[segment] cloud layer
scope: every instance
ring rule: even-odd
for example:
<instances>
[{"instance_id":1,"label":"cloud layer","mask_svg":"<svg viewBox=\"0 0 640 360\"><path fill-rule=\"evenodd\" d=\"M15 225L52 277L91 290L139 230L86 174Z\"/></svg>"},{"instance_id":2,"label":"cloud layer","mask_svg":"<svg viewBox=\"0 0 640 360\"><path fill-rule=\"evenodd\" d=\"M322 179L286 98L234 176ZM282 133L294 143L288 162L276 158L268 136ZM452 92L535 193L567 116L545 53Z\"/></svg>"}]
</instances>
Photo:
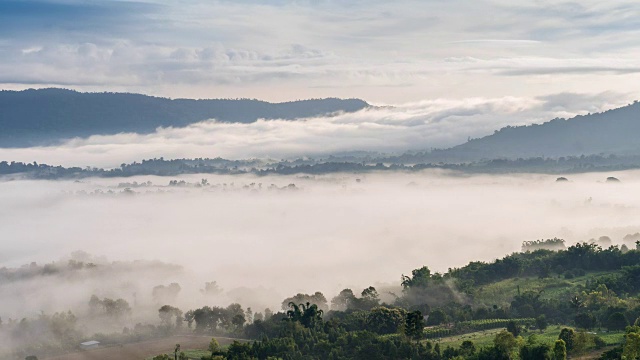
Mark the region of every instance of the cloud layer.
<instances>
[{"instance_id":1,"label":"cloud layer","mask_svg":"<svg viewBox=\"0 0 640 360\"><path fill-rule=\"evenodd\" d=\"M122 163L157 157L172 158L221 157L234 159L259 158L288 158L304 156L319 156L351 151L394 152L449 147L465 142L469 137L475 138L490 134L495 130L507 125L519 125L542 122L558 117L566 118L590 112L598 112L627 104L631 95L610 92L592 95L565 93L532 98L519 97L450 99L429 100L393 106L380 106L370 109L328 117L309 118L294 121L278 120L260 120L251 124L220 123L213 120L202 122L183 128L159 128L153 133L146 135L128 133L109 136L94 136L83 139L72 139L58 146L15 149L0 148L0 159L77 166L117 167Z\"/></svg>"},{"instance_id":2,"label":"cloud layer","mask_svg":"<svg viewBox=\"0 0 640 360\"><path fill-rule=\"evenodd\" d=\"M359 97L378 102L402 102L433 98L540 96L558 92L640 91L640 36L640 5L633 1L622 1L612 4L593 1L574 2L564 1L424 1L402 0L391 3L382 1L216 1L193 0L178 2L155 0L142 2L122 1L33 0L11 1L0 3L0 86L6 88L53 85L89 90L124 90L176 97L252 97L273 100L332 96Z\"/></svg>"}]
</instances>

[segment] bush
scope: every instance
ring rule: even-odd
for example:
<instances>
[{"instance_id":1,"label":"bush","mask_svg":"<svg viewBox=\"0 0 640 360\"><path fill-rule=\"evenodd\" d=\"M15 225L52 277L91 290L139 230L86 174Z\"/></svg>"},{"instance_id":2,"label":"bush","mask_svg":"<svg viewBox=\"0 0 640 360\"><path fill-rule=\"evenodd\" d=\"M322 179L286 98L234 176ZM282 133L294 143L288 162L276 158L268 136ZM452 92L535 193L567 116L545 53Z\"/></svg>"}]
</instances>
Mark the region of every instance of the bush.
<instances>
[{"instance_id":1,"label":"bush","mask_svg":"<svg viewBox=\"0 0 640 360\"><path fill-rule=\"evenodd\" d=\"M594 340L595 347L596 349L600 349L604 348L607 344L605 340L598 336L594 336L593 340Z\"/></svg>"}]
</instances>

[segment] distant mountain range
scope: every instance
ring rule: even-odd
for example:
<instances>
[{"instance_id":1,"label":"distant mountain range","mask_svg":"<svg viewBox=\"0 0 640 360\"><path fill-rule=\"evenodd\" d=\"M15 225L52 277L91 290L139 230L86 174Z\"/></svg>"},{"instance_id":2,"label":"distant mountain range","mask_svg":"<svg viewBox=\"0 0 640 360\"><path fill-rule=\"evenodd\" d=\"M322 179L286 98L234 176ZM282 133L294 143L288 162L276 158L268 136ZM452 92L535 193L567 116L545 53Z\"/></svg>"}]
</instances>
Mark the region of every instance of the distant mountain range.
<instances>
[{"instance_id":1,"label":"distant mountain range","mask_svg":"<svg viewBox=\"0 0 640 360\"><path fill-rule=\"evenodd\" d=\"M84 93L62 89L31 89L23 91L0 91L0 147L22 147L55 143L63 139L96 135L106 135L124 132L149 133L160 127L182 127L208 119L214 119L223 122L251 123L261 118L268 119L293 119L325 115L337 112L354 112L370 106L364 101L357 99L342 99L332 98L273 103L249 99L216 99L212 100L172 99L125 93Z\"/></svg>"},{"instance_id":2,"label":"distant mountain range","mask_svg":"<svg viewBox=\"0 0 640 360\"><path fill-rule=\"evenodd\" d=\"M246 99L233 100L221 99L214 100L168 99L137 94L119 93L84 93L61 89L41 89L20 91L0 91L0 147L23 147L37 145L52 144L64 139L100 134L105 135L126 132L149 133L160 127L182 127L208 119L214 118L222 122L250 123L260 119L294 119L325 115L338 112L353 112L369 107L365 101L357 99L341 99L333 98L275 103ZM570 119L555 119L542 124L502 128L491 135L469 141L451 148L419 152L411 152L398 156L388 156L383 154L363 156L385 163L406 164L465 163L498 159L554 158L597 154L627 156L640 156L640 103L636 102L627 106L600 113L574 117ZM341 161L359 162L362 156L343 157ZM427 149L431 144L423 144Z\"/></svg>"},{"instance_id":3,"label":"distant mountain range","mask_svg":"<svg viewBox=\"0 0 640 360\"><path fill-rule=\"evenodd\" d=\"M407 154L391 158L391 162L407 164L416 163L433 163L437 162L454 163L480 161L495 159L557 158L561 157L602 154L606 155L635 156L640 155L640 103L635 102L630 105L600 113L579 116L569 119L554 119L545 123L522 126L508 126L496 131L491 135L476 139L472 139L465 143L451 148Z\"/></svg>"}]
</instances>

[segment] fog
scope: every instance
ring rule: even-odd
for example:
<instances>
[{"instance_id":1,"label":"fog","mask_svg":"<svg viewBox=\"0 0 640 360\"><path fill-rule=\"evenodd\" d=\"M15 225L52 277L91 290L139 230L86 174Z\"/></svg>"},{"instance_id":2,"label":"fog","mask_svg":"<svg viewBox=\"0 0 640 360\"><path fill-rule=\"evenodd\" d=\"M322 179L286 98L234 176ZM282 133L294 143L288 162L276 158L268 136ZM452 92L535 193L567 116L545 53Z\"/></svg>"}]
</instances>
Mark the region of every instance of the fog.
<instances>
[{"instance_id":1,"label":"fog","mask_svg":"<svg viewBox=\"0 0 640 360\"><path fill-rule=\"evenodd\" d=\"M446 272L448 268L462 266L473 260L491 260L521 249L521 241L560 237L571 243L605 235L621 245L623 235L640 231L638 220L640 171L568 175L570 182L556 183L552 175L469 176L453 173L431 171L419 173L274 177L193 175L176 178L144 177L121 179L88 179L81 182L20 180L0 182L0 227L4 244L0 266L15 267L36 261L39 265L54 261L65 264L71 253L80 250L97 257L84 260L108 265L99 272L72 278L50 276L1 285L2 318L30 316L36 313L86 309L90 295L123 297L133 305L154 305L136 315L149 315L157 322L157 307L151 297L152 287L177 282L183 287L174 303L184 309L236 301L256 309L279 309L282 300L297 293L323 292L329 300L345 287L361 289L367 286L399 285L401 275L426 264L434 271ZM214 299L204 297L200 291L208 281L216 281L224 291ZM167 186L172 179L198 184L205 177L211 186ZM617 176L621 183L605 183L606 176ZM134 183L150 182L154 185L134 187ZM144 259L137 263L111 263Z\"/></svg>"},{"instance_id":2,"label":"fog","mask_svg":"<svg viewBox=\"0 0 640 360\"><path fill-rule=\"evenodd\" d=\"M260 158L297 158L305 155L314 157L352 151L362 151L402 153L408 150L424 151L433 148L445 148L461 144L472 138L486 136L503 127L545 122L557 117L568 118L581 114L600 112L625 105L632 101L634 95L612 92L594 94L576 94L562 93L539 97L513 97L452 99L440 98L388 106L384 105L355 112L295 120L259 120L253 123L221 123L213 119L181 128L159 128L151 134L128 133L72 139L57 145L23 148L0 148L0 159L11 161L34 162L67 166L94 166L112 168L121 164L151 158L176 158L221 157L233 159Z\"/></svg>"}]
</instances>

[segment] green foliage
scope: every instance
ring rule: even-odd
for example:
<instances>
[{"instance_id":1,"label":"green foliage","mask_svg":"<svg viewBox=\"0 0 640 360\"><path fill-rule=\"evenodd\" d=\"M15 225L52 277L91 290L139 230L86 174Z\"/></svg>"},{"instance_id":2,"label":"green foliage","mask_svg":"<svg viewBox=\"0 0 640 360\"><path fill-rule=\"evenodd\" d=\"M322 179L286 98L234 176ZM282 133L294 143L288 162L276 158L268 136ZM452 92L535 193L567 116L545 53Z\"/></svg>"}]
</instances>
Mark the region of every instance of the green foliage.
<instances>
[{"instance_id":1,"label":"green foliage","mask_svg":"<svg viewBox=\"0 0 640 360\"><path fill-rule=\"evenodd\" d=\"M208 346L208 350L211 352L211 356L212 358L216 355L222 354L221 353L222 349L219 344L217 340L214 338L212 338Z\"/></svg>"},{"instance_id":2,"label":"green foliage","mask_svg":"<svg viewBox=\"0 0 640 360\"><path fill-rule=\"evenodd\" d=\"M420 311L414 311L406 314L406 319L405 326L404 330L406 335L416 340L420 339L424 336L423 332L424 328L424 317Z\"/></svg>"},{"instance_id":3,"label":"green foliage","mask_svg":"<svg viewBox=\"0 0 640 360\"><path fill-rule=\"evenodd\" d=\"M552 360L552 354L551 347L547 344L525 344L520 350L520 360Z\"/></svg>"},{"instance_id":4,"label":"green foliage","mask_svg":"<svg viewBox=\"0 0 640 360\"><path fill-rule=\"evenodd\" d=\"M521 328L513 321L510 321L507 323L506 330L509 332L515 337L517 337L519 336L521 332Z\"/></svg>"},{"instance_id":5,"label":"green foliage","mask_svg":"<svg viewBox=\"0 0 640 360\"><path fill-rule=\"evenodd\" d=\"M548 322L545 315L543 314L542 314L537 317L536 316L535 322L536 326L540 331L544 331L548 326Z\"/></svg>"},{"instance_id":6,"label":"green foliage","mask_svg":"<svg viewBox=\"0 0 640 360\"><path fill-rule=\"evenodd\" d=\"M404 331L406 312L404 309L398 308L389 308L381 306L372 309L367 319L367 329L378 334L390 334L401 333Z\"/></svg>"},{"instance_id":7,"label":"green foliage","mask_svg":"<svg viewBox=\"0 0 640 360\"><path fill-rule=\"evenodd\" d=\"M457 323L453 328L445 326L438 326L426 328L424 331L425 338L430 339L477 331L482 330L505 328L509 322L513 322L518 325L532 324L535 320L531 318L523 318L521 319L489 319L465 321Z\"/></svg>"},{"instance_id":8,"label":"green foliage","mask_svg":"<svg viewBox=\"0 0 640 360\"><path fill-rule=\"evenodd\" d=\"M309 303L296 305L296 304L290 301L289 305L291 309L287 313L288 318L292 321L300 322L304 326L308 328L315 327L317 324L321 324L322 322L323 311L318 309L318 305Z\"/></svg>"},{"instance_id":9,"label":"green foliage","mask_svg":"<svg viewBox=\"0 0 640 360\"><path fill-rule=\"evenodd\" d=\"M616 313L611 314L607 320L606 325L608 329L613 331L618 330L624 330L629 324L629 323L626 317L623 313L619 312L614 312Z\"/></svg>"},{"instance_id":10,"label":"green foliage","mask_svg":"<svg viewBox=\"0 0 640 360\"><path fill-rule=\"evenodd\" d=\"M328 310L327 300L323 293L319 292L315 292L314 294L305 294L299 293L292 297L284 299L282 303L282 310L290 310L290 303L300 304L304 304L308 303L316 305L316 307L326 313Z\"/></svg>"},{"instance_id":11,"label":"green foliage","mask_svg":"<svg viewBox=\"0 0 640 360\"><path fill-rule=\"evenodd\" d=\"M573 329L569 328L563 328L560 333L558 339L563 341L565 345L567 352L571 352L572 351L574 347L575 337L575 333Z\"/></svg>"},{"instance_id":12,"label":"green foliage","mask_svg":"<svg viewBox=\"0 0 640 360\"><path fill-rule=\"evenodd\" d=\"M581 312L575 316L574 321L577 327L580 328L589 330L596 326L596 319L594 315L590 312Z\"/></svg>"},{"instance_id":13,"label":"green foliage","mask_svg":"<svg viewBox=\"0 0 640 360\"><path fill-rule=\"evenodd\" d=\"M496 335L494 339L494 346L503 357L511 358L515 358L517 356L513 353L517 353L519 348L517 339L513 334L505 330L503 330Z\"/></svg>"},{"instance_id":14,"label":"green foliage","mask_svg":"<svg viewBox=\"0 0 640 360\"><path fill-rule=\"evenodd\" d=\"M427 288L430 283L431 277L431 273L428 267L424 266L418 269L412 270L412 274L409 278L409 276L402 275L401 280L401 284L404 289L419 288Z\"/></svg>"},{"instance_id":15,"label":"green foliage","mask_svg":"<svg viewBox=\"0 0 640 360\"><path fill-rule=\"evenodd\" d=\"M625 343L623 347L622 358L631 360L632 359L636 359L640 358L640 333L634 332L629 332L625 337Z\"/></svg>"},{"instance_id":16,"label":"green foliage","mask_svg":"<svg viewBox=\"0 0 640 360\"><path fill-rule=\"evenodd\" d=\"M567 358L567 350L565 341L561 339L559 339L555 342L553 350L553 360L566 360Z\"/></svg>"},{"instance_id":17,"label":"green foliage","mask_svg":"<svg viewBox=\"0 0 640 360\"><path fill-rule=\"evenodd\" d=\"M429 326L438 325L445 323L446 321L447 323L447 314L441 309L437 309L433 311L429 314L426 324Z\"/></svg>"}]
</instances>

